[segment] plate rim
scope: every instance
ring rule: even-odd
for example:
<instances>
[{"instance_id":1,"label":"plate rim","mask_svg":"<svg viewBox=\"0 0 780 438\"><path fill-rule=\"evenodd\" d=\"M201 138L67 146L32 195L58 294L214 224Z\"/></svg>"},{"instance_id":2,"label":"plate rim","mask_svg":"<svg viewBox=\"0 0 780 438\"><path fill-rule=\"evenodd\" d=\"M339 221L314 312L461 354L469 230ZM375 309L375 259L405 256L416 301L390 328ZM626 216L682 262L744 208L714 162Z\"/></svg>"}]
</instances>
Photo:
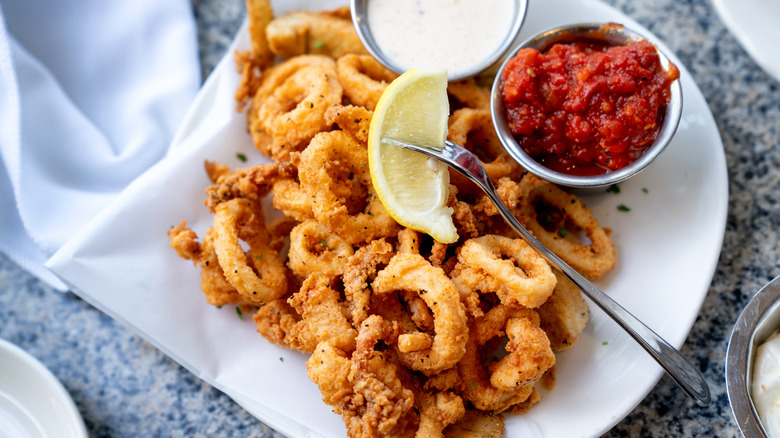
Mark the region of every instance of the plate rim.
<instances>
[{"instance_id":1,"label":"plate rim","mask_svg":"<svg viewBox=\"0 0 780 438\"><path fill-rule=\"evenodd\" d=\"M58 423L63 427L56 430L44 430L48 436L62 436L64 429L76 433L75 437L87 437L87 431L80 413L71 396L57 377L39 360L17 345L0 337L0 370L4 367L8 360L13 360L27 368L30 380L36 380L43 384L49 395L59 404L64 407L64 411L55 411L50 415L58 417ZM28 410L36 419L41 417L41 413ZM13 396L15 394L3 391L6 394ZM44 394L36 394L36 396L44 396ZM4 389L0 385L0 390Z\"/></svg>"},{"instance_id":2,"label":"plate rim","mask_svg":"<svg viewBox=\"0 0 780 438\"><path fill-rule=\"evenodd\" d=\"M166 354L184 366L196 375L203 378L211 384L226 393L258 418L270 424L275 424L279 431L285 433L286 429L283 423L290 422L299 423L283 413L277 412L282 418L272 417L272 413L276 412L273 407L264 406L260 412L247 407L247 402L242 393L235 393L228 388L214 376L208 377L210 370L199 370L168 349L160 342L153 338L150 333L145 333L143 328L136 326L121 316L116 312L112 312L109 305L103 305L99 300L80 290L73 288L83 298L113 317L123 322ZM724 237L728 208L728 176L722 141L713 117L700 90L683 64L671 53L674 60L686 74L698 96L704 103L705 108L702 114L696 113L705 117L709 129L710 124L716 128L711 134L719 140L720 151L718 163L719 169L725 177L717 182L723 194L717 199L724 207L718 219L719 235L713 241L717 248L721 248ZM583 436L597 436L610 429L624 418L635 407L640 403L653 388L664 372L658 366L655 373L648 373L650 384L641 391L637 391L635 395L636 399L631 398L627 403L621 404L622 408L611 413L610 420L591 430L583 430ZM712 263L707 271L707 279L702 274L701 283L707 282L705 287L698 291L696 311L687 316L684 333L681 329L681 335L667 341L679 348L685 341L700 311L709 290L719 257L719 250L712 255ZM565 0L586 7L610 12L610 16L618 16L634 27L658 38L620 11L610 6L594 0ZM229 58L240 35L240 30L225 56L215 69L214 73L231 67ZM64 260L76 245L67 245L59 251L59 260L52 264L46 265L56 270L59 262L61 268ZM213 73L207 80L202 91L209 85L213 87L219 85ZM108 207L99 217L106 216L112 210ZM89 235L87 226L80 234ZM57 255L49 261L55 260ZM180 148L177 152L183 152Z\"/></svg>"},{"instance_id":3,"label":"plate rim","mask_svg":"<svg viewBox=\"0 0 780 438\"><path fill-rule=\"evenodd\" d=\"M710 0L717 15L721 20L731 35L736 39L739 44L749 55L752 60L766 73L777 81L780 81L780 64L775 57L769 55L759 50L758 44L754 35L755 29L753 26L744 26L741 20L736 19L730 8L731 5L728 0ZM738 6L744 9L745 5Z\"/></svg>"}]
</instances>

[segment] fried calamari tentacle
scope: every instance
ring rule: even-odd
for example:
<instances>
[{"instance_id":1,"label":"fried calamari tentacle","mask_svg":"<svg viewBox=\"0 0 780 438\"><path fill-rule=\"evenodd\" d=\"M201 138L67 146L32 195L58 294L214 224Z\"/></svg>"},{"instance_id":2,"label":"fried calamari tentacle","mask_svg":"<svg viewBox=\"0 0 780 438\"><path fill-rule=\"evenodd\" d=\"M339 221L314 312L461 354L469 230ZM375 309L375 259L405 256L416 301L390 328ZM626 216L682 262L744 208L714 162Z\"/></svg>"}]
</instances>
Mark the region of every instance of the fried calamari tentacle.
<instances>
[{"instance_id":1,"label":"fried calamari tentacle","mask_svg":"<svg viewBox=\"0 0 780 438\"><path fill-rule=\"evenodd\" d=\"M431 348L402 354L399 357L404 364L427 375L431 375L453 366L463 355L468 335L466 315L457 290L451 281L440 268L433 267L421 256L413 254L397 254L377 276L372 285L375 294L385 294L404 290L416 292L433 312L435 334Z\"/></svg>"},{"instance_id":2,"label":"fried calamari tentacle","mask_svg":"<svg viewBox=\"0 0 780 438\"><path fill-rule=\"evenodd\" d=\"M428 238L430 236L424 235L417 231L409 228L404 228L397 234L398 244L397 252L401 253L416 254L420 254L427 258L433 266L441 267L447 257L447 251L450 245L439 242L434 239L430 239L428 246L430 250L430 254L421 254L421 240Z\"/></svg>"},{"instance_id":3,"label":"fried calamari tentacle","mask_svg":"<svg viewBox=\"0 0 780 438\"><path fill-rule=\"evenodd\" d=\"M217 205L214 220L215 237L214 246L218 261L228 281L240 293L258 304L271 301L283 295L287 290L287 280L286 267L275 250L270 248L263 214L258 204L247 199L235 198ZM238 240L246 242L250 248L245 252Z\"/></svg>"},{"instance_id":4,"label":"fried calamari tentacle","mask_svg":"<svg viewBox=\"0 0 780 438\"><path fill-rule=\"evenodd\" d=\"M349 8L345 7L331 12L316 12L302 11L292 12L281 16L270 22L266 30L266 34L270 50L282 58L291 58L298 55L311 54L318 54L338 58L349 53L362 53L366 52L355 30L349 14Z\"/></svg>"},{"instance_id":5,"label":"fried calamari tentacle","mask_svg":"<svg viewBox=\"0 0 780 438\"><path fill-rule=\"evenodd\" d=\"M275 162L268 163L244 169L237 169L231 173L228 167L223 164L206 161L205 166L207 173L214 184L206 189L207 198L205 204L212 213L218 204L236 198L244 198L257 203L270 192L274 183L280 179L288 178L295 173L295 168L288 163L284 164Z\"/></svg>"},{"instance_id":6,"label":"fried calamari tentacle","mask_svg":"<svg viewBox=\"0 0 780 438\"><path fill-rule=\"evenodd\" d=\"M361 324L357 339L356 349L351 358L328 342L319 344L307 363L308 374L311 380L317 384L323 396L323 401L334 408L334 412L341 415L346 425L348 437L370 437L379 436L412 437L420 422L413 408L415 399L413 392L405 387L398 373L405 371L393 363L389 355L390 351L377 351L376 346L382 343L391 344L398 331L374 314Z\"/></svg>"},{"instance_id":7,"label":"fried calamari tentacle","mask_svg":"<svg viewBox=\"0 0 780 438\"><path fill-rule=\"evenodd\" d=\"M451 392L439 392L433 393L423 392L420 397L421 401L420 424L417 432L414 438L425 438L444 437L443 432L446 427L457 422L465 413L465 409L463 401L461 397Z\"/></svg>"},{"instance_id":8,"label":"fried calamari tentacle","mask_svg":"<svg viewBox=\"0 0 780 438\"><path fill-rule=\"evenodd\" d=\"M552 293L556 283L556 279L548 263L523 240L493 235L485 235L465 242L459 249L458 260L468 268L461 271L456 280L469 287L486 292L495 292L503 303L513 305L520 305L531 308L537 307L544 303Z\"/></svg>"},{"instance_id":9,"label":"fried calamari tentacle","mask_svg":"<svg viewBox=\"0 0 780 438\"><path fill-rule=\"evenodd\" d=\"M462 396L471 402L477 409L499 413L527 400L534 392L533 386L546 370L554 364L554 356L549 348L549 341L545 344L544 332L538 327L539 319L535 312L528 309L510 307L500 303L483 316L472 323L466 353L458 364L458 368L463 384ZM484 366L484 355L491 352L481 350L493 339L504 334L504 326L508 331L510 341L507 345L508 354L489 371ZM512 371L522 377L522 381L512 378ZM492 374L496 374L496 381L500 386L494 386ZM510 347L513 337L517 341ZM499 373L494 372L497 366ZM530 343L524 344L527 339Z\"/></svg>"},{"instance_id":10,"label":"fried calamari tentacle","mask_svg":"<svg viewBox=\"0 0 780 438\"><path fill-rule=\"evenodd\" d=\"M599 278L615 267L617 259L615 246L607 231L599 225L588 207L576 196L566 192L554 185L531 175L525 175L521 181L520 186L526 194L521 203L519 219L538 239L543 244L585 277L592 279ZM590 242L586 244L570 240L577 228L585 232ZM552 223L539 215L540 208L547 208L545 216L561 216L558 224ZM547 228L542 224L547 222Z\"/></svg>"},{"instance_id":11,"label":"fried calamari tentacle","mask_svg":"<svg viewBox=\"0 0 780 438\"><path fill-rule=\"evenodd\" d=\"M257 326L257 331L270 342L293 350L299 343L291 333L302 318L289 304L287 299L282 298L271 301L260 307L253 317L254 322Z\"/></svg>"},{"instance_id":12,"label":"fried calamari tentacle","mask_svg":"<svg viewBox=\"0 0 780 438\"><path fill-rule=\"evenodd\" d=\"M378 270L382 269L387 265L394 254L392 246L383 239L377 239L362 247L349 259L345 268L343 278L346 300L349 306L353 325L358 326L368 317L368 310L370 306L371 294L370 284L374 279Z\"/></svg>"},{"instance_id":13,"label":"fried calamari tentacle","mask_svg":"<svg viewBox=\"0 0 780 438\"><path fill-rule=\"evenodd\" d=\"M255 95L247 114L247 124L256 148L266 155L278 161L287 161L291 152L302 150L316 133L328 130L324 115L328 107L341 103L343 90L336 77L335 62L330 58L319 55L303 55L267 69L262 78L262 82Z\"/></svg>"},{"instance_id":14,"label":"fried calamari tentacle","mask_svg":"<svg viewBox=\"0 0 780 438\"><path fill-rule=\"evenodd\" d=\"M349 259L354 253L353 247L341 238L333 234L324 226L312 219L299 224L290 232L289 267L297 274L305 278L314 273L333 277L342 275Z\"/></svg>"},{"instance_id":15,"label":"fried calamari tentacle","mask_svg":"<svg viewBox=\"0 0 780 438\"><path fill-rule=\"evenodd\" d=\"M496 184L496 191L501 199L510 210L514 210L519 203L523 195L523 191L517 182L507 177L501 177ZM473 207L475 211L480 212L488 216L497 216L499 212L492 200L487 195L481 194L477 202Z\"/></svg>"},{"instance_id":16,"label":"fried calamari tentacle","mask_svg":"<svg viewBox=\"0 0 780 438\"><path fill-rule=\"evenodd\" d=\"M329 125L337 124L340 129L349 133L355 137L359 142L363 143L367 142L371 119L373 112L363 107L350 105L338 105L329 108L325 114L326 123Z\"/></svg>"},{"instance_id":17,"label":"fried calamari tentacle","mask_svg":"<svg viewBox=\"0 0 780 438\"><path fill-rule=\"evenodd\" d=\"M239 84L235 91L234 98L236 102L236 112L243 112L259 88L261 83L262 72L268 65L264 62L262 57L258 57L253 52L248 50L244 51L235 50L234 55L237 71L240 75Z\"/></svg>"},{"instance_id":18,"label":"fried calamari tentacle","mask_svg":"<svg viewBox=\"0 0 780 438\"><path fill-rule=\"evenodd\" d=\"M330 282L334 279L324 275L315 273L308 277L304 282L300 290L293 295L287 302L303 317L292 329L290 333L290 343L295 349L307 353L311 353L319 342L327 341L342 351L349 352L354 351L357 333L348 320L347 311L340 299L339 293L332 288Z\"/></svg>"},{"instance_id":19,"label":"fried calamari tentacle","mask_svg":"<svg viewBox=\"0 0 780 438\"><path fill-rule=\"evenodd\" d=\"M366 108L373 111L380 97L389 83L399 76L385 67L369 55L349 54L337 59L337 69L339 80L344 88L344 93L352 104Z\"/></svg>"},{"instance_id":20,"label":"fried calamari tentacle","mask_svg":"<svg viewBox=\"0 0 780 438\"><path fill-rule=\"evenodd\" d=\"M261 83L261 72L264 67L258 58L250 51L241 51L235 50L234 57L236 64L236 68L240 75L239 83L234 96L236 103L236 112L243 112L250 100L255 94Z\"/></svg>"},{"instance_id":21,"label":"fried calamari tentacle","mask_svg":"<svg viewBox=\"0 0 780 438\"><path fill-rule=\"evenodd\" d=\"M237 292L235 288L227 281L218 262L213 243L214 239L214 231L212 227L206 232L201 245L197 241L197 234L186 226L186 221L182 221L168 231L171 246L181 258L190 260L201 269L201 289L205 295L208 303L215 306L230 305L244 306L249 305L256 305L255 301Z\"/></svg>"},{"instance_id":22,"label":"fried calamari tentacle","mask_svg":"<svg viewBox=\"0 0 780 438\"><path fill-rule=\"evenodd\" d=\"M491 373L490 380L493 387L506 390L510 390L527 385L531 385L543 377L544 372L553 366L555 362L555 357L551 349L549 340L543 330L536 324L527 318L510 318L506 324L505 332L509 340L505 348L508 354L499 361L491 364L489 368Z\"/></svg>"},{"instance_id":23,"label":"fried calamari tentacle","mask_svg":"<svg viewBox=\"0 0 780 438\"><path fill-rule=\"evenodd\" d=\"M309 196L315 218L336 234L342 237L353 245L396 234L400 227L387 212L379 199L373 192L367 163L368 157L366 147L360 144L350 135L342 131L332 131L316 135L307 148L302 152L299 167L299 176L302 186Z\"/></svg>"},{"instance_id":24,"label":"fried calamari tentacle","mask_svg":"<svg viewBox=\"0 0 780 438\"><path fill-rule=\"evenodd\" d=\"M242 112L250 99L254 96L260 84L260 79L263 70L273 65L274 57L268 47L265 31L268 24L272 19L273 13L269 0L246 0L247 16L250 39L252 50L240 51L236 50L234 54L237 71L242 75L235 93L236 107L237 112Z\"/></svg>"}]
</instances>

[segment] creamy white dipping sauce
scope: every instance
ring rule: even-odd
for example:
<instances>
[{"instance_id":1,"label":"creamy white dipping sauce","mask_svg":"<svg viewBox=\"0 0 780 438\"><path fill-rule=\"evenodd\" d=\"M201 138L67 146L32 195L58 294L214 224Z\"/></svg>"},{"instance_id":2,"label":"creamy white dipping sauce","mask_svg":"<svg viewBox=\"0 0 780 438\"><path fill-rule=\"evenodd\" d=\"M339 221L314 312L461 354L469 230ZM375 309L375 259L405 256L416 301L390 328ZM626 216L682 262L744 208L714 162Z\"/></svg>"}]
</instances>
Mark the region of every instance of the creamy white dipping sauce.
<instances>
[{"instance_id":1,"label":"creamy white dipping sauce","mask_svg":"<svg viewBox=\"0 0 780 438\"><path fill-rule=\"evenodd\" d=\"M753 369L751 397L762 423L764 429L768 436L776 438L780 437L780 333L776 332L757 348Z\"/></svg>"},{"instance_id":2,"label":"creamy white dipping sauce","mask_svg":"<svg viewBox=\"0 0 780 438\"><path fill-rule=\"evenodd\" d=\"M494 56L511 31L516 15L516 0L369 0L367 14L369 27L375 42L390 61L406 70L412 68L447 69L449 78L470 72Z\"/></svg>"}]
</instances>

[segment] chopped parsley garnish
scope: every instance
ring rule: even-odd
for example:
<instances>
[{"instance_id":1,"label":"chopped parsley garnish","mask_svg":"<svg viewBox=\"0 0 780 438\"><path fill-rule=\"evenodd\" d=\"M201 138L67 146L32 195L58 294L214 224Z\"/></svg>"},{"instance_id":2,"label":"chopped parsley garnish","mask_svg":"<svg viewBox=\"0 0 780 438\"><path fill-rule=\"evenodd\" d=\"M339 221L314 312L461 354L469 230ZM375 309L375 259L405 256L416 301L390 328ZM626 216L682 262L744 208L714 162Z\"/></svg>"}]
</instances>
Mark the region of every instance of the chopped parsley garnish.
<instances>
[{"instance_id":1,"label":"chopped parsley garnish","mask_svg":"<svg viewBox=\"0 0 780 438\"><path fill-rule=\"evenodd\" d=\"M245 154L241 153L237 153L236 156L241 162L246 162L247 160L247 158Z\"/></svg>"},{"instance_id":2,"label":"chopped parsley garnish","mask_svg":"<svg viewBox=\"0 0 780 438\"><path fill-rule=\"evenodd\" d=\"M242 312L240 308L240 307L236 307L236 312L240 320L241 318L242 320L243 316Z\"/></svg>"},{"instance_id":3,"label":"chopped parsley garnish","mask_svg":"<svg viewBox=\"0 0 780 438\"><path fill-rule=\"evenodd\" d=\"M617 208L619 211L626 212L630 211L630 208L623 204L621 204L617 206Z\"/></svg>"},{"instance_id":4,"label":"chopped parsley garnish","mask_svg":"<svg viewBox=\"0 0 780 438\"><path fill-rule=\"evenodd\" d=\"M620 193L620 189L618 185L617 184L613 184L607 188L607 192L616 194Z\"/></svg>"},{"instance_id":5,"label":"chopped parsley garnish","mask_svg":"<svg viewBox=\"0 0 780 438\"><path fill-rule=\"evenodd\" d=\"M647 194L648 193L649 193L648 189L644 187L640 190L642 190L642 192Z\"/></svg>"},{"instance_id":6,"label":"chopped parsley garnish","mask_svg":"<svg viewBox=\"0 0 780 438\"><path fill-rule=\"evenodd\" d=\"M602 342L602 345L605 346L608 344L608 340L607 342L606 340Z\"/></svg>"},{"instance_id":7,"label":"chopped parsley garnish","mask_svg":"<svg viewBox=\"0 0 780 438\"><path fill-rule=\"evenodd\" d=\"M560 228L558 231L558 235L561 237L566 237L568 233L565 228Z\"/></svg>"},{"instance_id":8,"label":"chopped parsley garnish","mask_svg":"<svg viewBox=\"0 0 780 438\"><path fill-rule=\"evenodd\" d=\"M327 242L323 239L320 240L320 241L322 245L326 247L327 248L329 248L329 246Z\"/></svg>"},{"instance_id":9,"label":"chopped parsley garnish","mask_svg":"<svg viewBox=\"0 0 780 438\"><path fill-rule=\"evenodd\" d=\"M279 357L280 362L284 362L284 358L283 357Z\"/></svg>"},{"instance_id":10,"label":"chopped parsley garnish","mask_svg":"<svg viewBox=\"0 0 780 438\"><path fill-rule=\"evenodd\" d=\"M327 44L326 43L322 41L318 41L314 43L313 48L318 49L323 47Z\"/></svg>"}]
</instances>

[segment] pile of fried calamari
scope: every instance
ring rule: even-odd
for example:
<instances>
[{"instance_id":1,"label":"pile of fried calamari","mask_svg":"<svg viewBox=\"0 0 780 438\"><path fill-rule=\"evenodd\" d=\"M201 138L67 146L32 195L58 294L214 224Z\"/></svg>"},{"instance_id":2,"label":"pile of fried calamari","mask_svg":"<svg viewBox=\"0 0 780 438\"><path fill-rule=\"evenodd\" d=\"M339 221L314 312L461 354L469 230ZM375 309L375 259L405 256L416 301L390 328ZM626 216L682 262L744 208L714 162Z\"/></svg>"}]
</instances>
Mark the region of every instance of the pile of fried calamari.
<instances>
[{"instance_id":1,"label":"pile of fried calamari","mask_svg":"<svg viewBox=\"0 0 780 438\"><path fill-rule=\"evenodd\" d=\"M249 130L257 149L272 160L268 164L235 170L208 161L205 168L214 185L207 188L206 205L214 215L214 225L200 238L183 222L169 231L170 243L177 253L200 267L206 300L215 306L236 305L253 313L259 332L270 342L308 354L308 375L319 387L324 401L343 417L349 437L388 436L504 436L502 412L521 413L540 400L537 383L551 389L556 352L573 346L589 318L588 309L577 290L510 230L489 200L468 181L452 173L449 202L460 240L448 246L394 222L375 195L370 180L366 142L372 111L385 86L397 76L368 56L354 33L347 9L323 13L296 13L273 19L266 1L249 1L253 51L235 54L243 80L236 96L240 110L246 109ZM578 198L524 172L501 148L490 122L488 90L470 80L450 84L449 138L479 155L505 203L540 240L588 278L598 278L614 266L616 257L613 242ZM269 195L281 218L267 222L260 204Z\"/></svg>"}]
</instances>

